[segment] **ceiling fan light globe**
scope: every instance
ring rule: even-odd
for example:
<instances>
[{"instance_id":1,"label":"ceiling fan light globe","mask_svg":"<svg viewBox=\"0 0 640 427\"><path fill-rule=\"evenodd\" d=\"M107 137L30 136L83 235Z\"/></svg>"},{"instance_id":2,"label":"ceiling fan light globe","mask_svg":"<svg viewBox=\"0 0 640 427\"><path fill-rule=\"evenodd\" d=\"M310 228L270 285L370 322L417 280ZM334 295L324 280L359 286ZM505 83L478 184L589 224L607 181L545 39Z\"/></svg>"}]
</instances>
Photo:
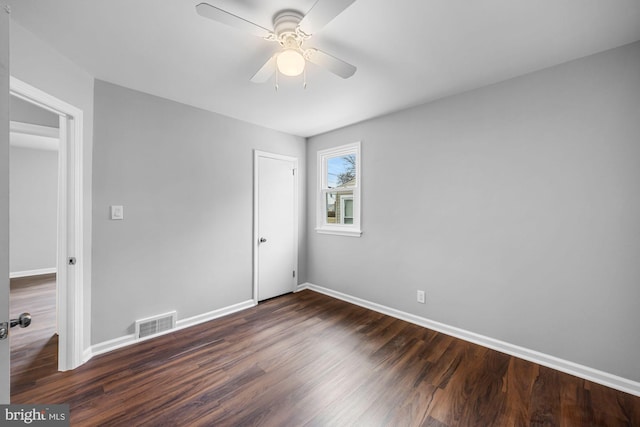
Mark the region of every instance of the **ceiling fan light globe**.
<instances>
[{"instance_id":1,"label":"ceiling fan light globe","mask_svg":"<svg viewBox=\"0 0 640 427\"><path fill-rule=\"evenodd\" d=\"M282 74L288 76L296 76L300 75L304 71L305 65L305 60L301 53L293 49L287 49L278 54L276 61L278 70Z\"/></svg>"}]
</instances>

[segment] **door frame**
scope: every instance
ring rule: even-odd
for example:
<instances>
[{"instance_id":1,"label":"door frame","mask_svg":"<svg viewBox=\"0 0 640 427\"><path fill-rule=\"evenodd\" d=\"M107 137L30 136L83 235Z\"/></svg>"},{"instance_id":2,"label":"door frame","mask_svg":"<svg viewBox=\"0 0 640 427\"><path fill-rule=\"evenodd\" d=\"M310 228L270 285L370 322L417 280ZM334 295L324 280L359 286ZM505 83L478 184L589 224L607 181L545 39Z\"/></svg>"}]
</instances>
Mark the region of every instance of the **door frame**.
<instances>
[{"instance_id":1,"label":"door frame","mask_svg":"<svg viewBox=\"0 0 640 427\"><path fill-rule=\"evenodd\" d=\"M293 214L294 222L294 264L296 273L291 290L295 291L299 268L298 264L299 242L299 214L300 210L299 205L299 162L297 157L282 155L258 150L254 150L254 202L253 217L254 221L253 228L253 296L254 304L258 305L258 288L259 252L258 248L259 242L259 217L260 213L259 208L259 158L265 158L293 162L294 190Z\"/></svg>"},{"instance_id":2,"label":"door frame","mask_svg":"<svg viewBox=\"0 0 640 427\"><path fill-rule=\"evenodd\" d=\"M78 367L82 364L83 347L82 342L84 330L83 326L83 225L84 221L83 210L84 205L83 192L83 111L10 75L10 94L59 115L60 119L60 128L58 158L58 208L57 231L57 328L59 337L58 348L58 370L64 371ZM70 257L75 257L75 265L68 265Z\"/></svg>"}]
</instances>

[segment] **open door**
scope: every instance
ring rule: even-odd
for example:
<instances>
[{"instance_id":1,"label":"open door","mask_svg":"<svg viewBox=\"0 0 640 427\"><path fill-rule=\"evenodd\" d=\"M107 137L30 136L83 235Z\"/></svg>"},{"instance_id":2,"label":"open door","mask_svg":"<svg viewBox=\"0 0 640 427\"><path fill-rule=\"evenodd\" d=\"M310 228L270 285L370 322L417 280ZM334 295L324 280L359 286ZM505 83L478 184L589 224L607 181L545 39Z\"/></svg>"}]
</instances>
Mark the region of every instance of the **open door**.
<instances>
[{"instance_id":1,"label":"open door","mask_svg":"<svg viewBox=\"0 0 640 427\"><path fill-rule=\"evenodd\" d=\"M0 404L8 404L10 400L10 349L8 337L9 305L9 74L9 9L4 3L0 3Z\"/></svg>"}]
</instances>

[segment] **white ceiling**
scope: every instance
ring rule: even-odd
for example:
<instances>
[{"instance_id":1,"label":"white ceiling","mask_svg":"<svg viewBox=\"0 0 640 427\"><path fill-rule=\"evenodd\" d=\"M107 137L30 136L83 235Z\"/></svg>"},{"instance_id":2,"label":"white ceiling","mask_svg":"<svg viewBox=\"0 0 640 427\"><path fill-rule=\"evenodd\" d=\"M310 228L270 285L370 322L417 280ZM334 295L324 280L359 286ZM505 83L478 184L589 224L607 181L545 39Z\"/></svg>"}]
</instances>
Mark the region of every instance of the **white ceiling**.
<instances>
[{"instance_id":1,"label":"white ceiling","mask_svg":"<svg viewBox=\"0 0 640 427\"><path fill-rule=\"evenodd\" d=\"M281 78L279 92L275 92L273 83L255 84L248 80L270 55L273 45L261 39L196 15L195 5L204 0L12 0L12 18L97 78L295 135L311 136L380 115L503 80L635 41L640 40L640 0L357 0L307 43L358 66L356 74L346 81L311 64L308 68L308 87L304 91L301 78ZM205 0L211 4L270 29L272 16L280 10L293 8L305 13L313 6L315 0Z\"/></svg>"}]
</instances>

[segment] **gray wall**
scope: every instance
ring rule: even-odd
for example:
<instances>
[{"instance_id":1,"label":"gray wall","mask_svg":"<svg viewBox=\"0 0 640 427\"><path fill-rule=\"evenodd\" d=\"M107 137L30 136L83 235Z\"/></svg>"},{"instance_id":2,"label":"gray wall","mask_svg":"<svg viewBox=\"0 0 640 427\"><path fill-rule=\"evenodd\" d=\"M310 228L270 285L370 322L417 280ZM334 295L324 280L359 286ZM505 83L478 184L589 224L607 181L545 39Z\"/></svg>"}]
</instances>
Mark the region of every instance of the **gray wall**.
<instances>
[{"instance_id":1,"label":"gray wall","mask_svg":"<svg viewBox=\"0 0 640 427\"><path fill-rule=\"evenodd\" d=\"M640 309L640 42L487 87L311 138L307 148L308 180L308 279L311 283L628 378L640 382ZM316 151L362 139L362 215L363 237L356 238L315 234ZM426 289L427 305L416 304L416 289Z\"/></svg>"},{"instance_id":2,"label":"gray wall","mask_svg":"<svg viewBox=\"0 0 640 427\"><path fill-rule=\"evenodd\" d=\"M57 240L57 171L58 155L57 151L43 150L15 147L11 146L10 151L10 269L11 273L51 268L56 268Z\"/></svg>"},{"instance_id":3,"label":"gray wall","mask_svg":"<svg viewBox=\"0 0 640 427\"><path fill-rule=\"evenodd\" d=\"M262 128L198 109L100 81L95 82L95 119L93 181L93 238L92 343L99 343L131 333L134 320L177 309L179 320L252 299L253 149L299 157L302 177L305 172L305 139ZM124 205L124 221L109 221L109 205ZM302 270L300 280L304 281L304 252L300 256ZM303 209L305 197L300 196ZM301 220L301 231L306 224Z\"/></svg>"},{"instance_id":4,"label":"gray wall","mask_svg":"<svg viewBox=\"0 0 640 427\"><path fill-rule=\"evenodd\" d=\"M10 96L10 120L20 122L58 128L59 126L59 116L56 114L14 96Z\"/></svg>"}]
</instances>

